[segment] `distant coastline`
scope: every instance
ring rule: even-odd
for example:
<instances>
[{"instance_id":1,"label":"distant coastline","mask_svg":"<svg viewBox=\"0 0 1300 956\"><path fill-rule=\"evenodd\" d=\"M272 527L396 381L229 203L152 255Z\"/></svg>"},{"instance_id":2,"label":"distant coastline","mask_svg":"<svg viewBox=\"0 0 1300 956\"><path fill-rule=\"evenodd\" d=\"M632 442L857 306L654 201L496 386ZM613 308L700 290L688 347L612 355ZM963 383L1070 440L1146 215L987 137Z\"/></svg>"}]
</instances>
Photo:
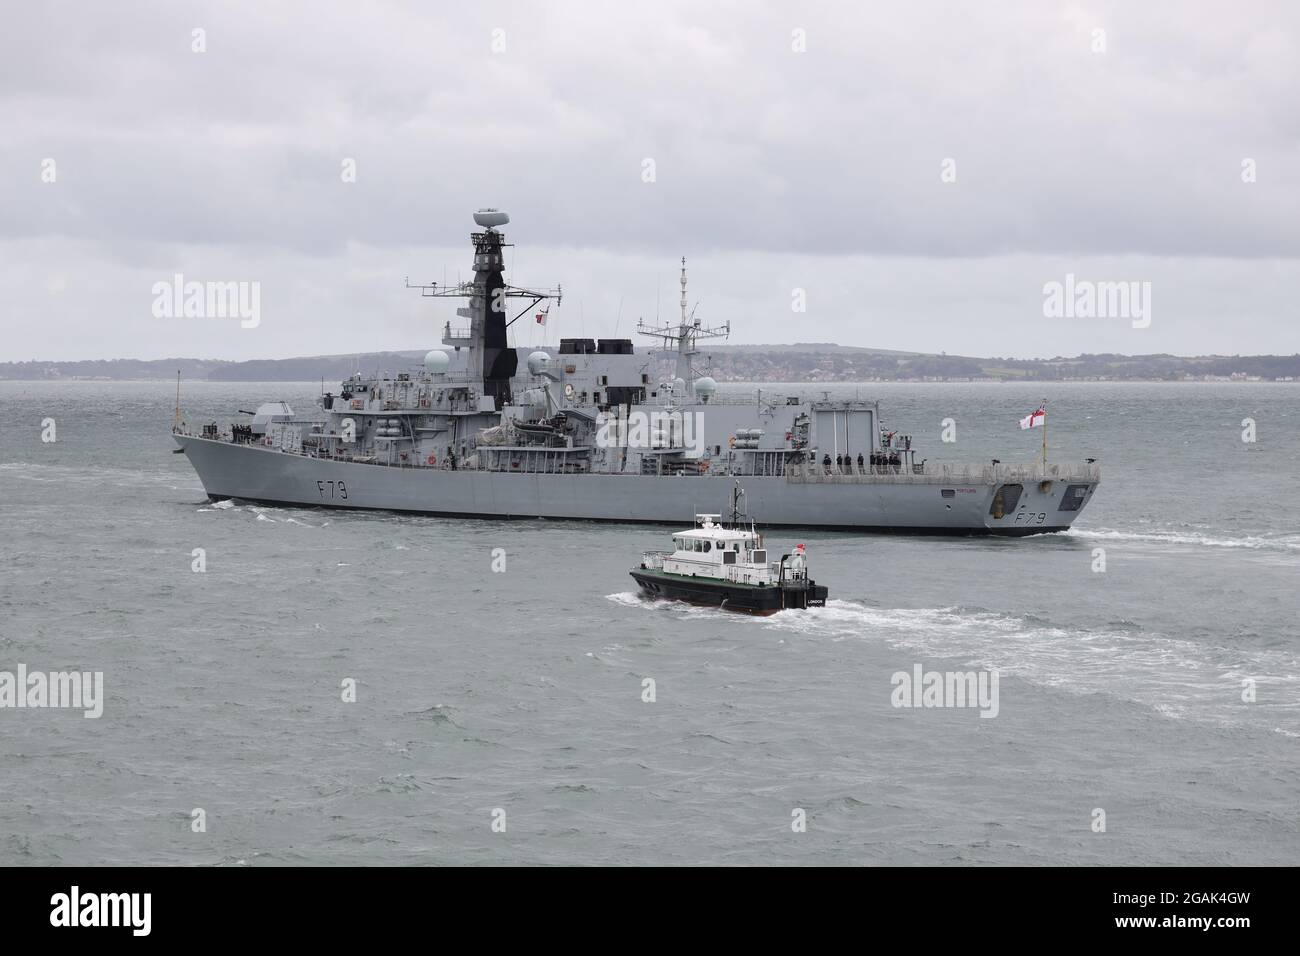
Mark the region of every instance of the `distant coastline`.
<instances>
[{"instance_id":1,"label":"distant coastline","mask_svg":"<svg viewBox=\"0 0 1300 956\"><path fill-rule=\"evenodd\" d=\"M987 382L1155 381L1300 382L1300 355L1200 356L1092 354L1046 359L981 358L881 350L814 343L787 345L731 345L704 350L700 362L720 382L774 383ZM412 350L265 360L231 361L184 358L153 360L118 359L112 360L0 362L0 381L140 381L174 379L178 371L188 381L338 381L356 371L403 370L419 364L425 352ZM661 374L668 374L671 363L663 359Z\"/></svg>"}]
</instances>

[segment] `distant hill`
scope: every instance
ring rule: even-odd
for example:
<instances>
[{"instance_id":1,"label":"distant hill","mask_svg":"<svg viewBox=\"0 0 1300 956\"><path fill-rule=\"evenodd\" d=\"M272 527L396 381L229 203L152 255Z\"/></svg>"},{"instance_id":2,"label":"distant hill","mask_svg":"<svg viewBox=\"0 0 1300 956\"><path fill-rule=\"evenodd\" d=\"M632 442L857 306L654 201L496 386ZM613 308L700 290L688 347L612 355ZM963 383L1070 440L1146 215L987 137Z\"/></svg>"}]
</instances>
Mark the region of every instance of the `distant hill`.
<instances>
[{"instance_id":1,"label":"distant hill","mask_svg":"<svg viewBox=\"0 0 1300 956\"><path fill-rule=\"evenodd\" d=\"M798 343L791 345L724 345L703 350L698 367L707 368L718 381L778 382L947 381L991 380L1018 381L1124 380L1128 381L1229 380L1300 380L1300 356L1200 356L1092 354L1048 359L979 358L841 346L829 343ZM398 371L420 364L424 351L416 350L236 362L195 359L0 362L0 380L154 380L174 378L178 369L185 380L230 381L339 381L355 372ZM661 356L662 374L670 372L671 359Z\"/></svg>"}]
</instances>

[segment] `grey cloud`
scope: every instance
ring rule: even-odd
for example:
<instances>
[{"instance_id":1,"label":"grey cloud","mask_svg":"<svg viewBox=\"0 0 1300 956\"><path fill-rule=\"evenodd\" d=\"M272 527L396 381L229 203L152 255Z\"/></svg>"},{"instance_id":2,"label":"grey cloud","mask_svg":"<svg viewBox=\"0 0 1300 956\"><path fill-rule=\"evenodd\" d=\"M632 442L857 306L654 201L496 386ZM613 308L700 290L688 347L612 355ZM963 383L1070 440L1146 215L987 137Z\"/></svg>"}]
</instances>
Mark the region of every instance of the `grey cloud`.
<instances>
[{"instance_id":1,"label":"grey cloud","mask_svg":"<svg viewBox=\"0 0 1300 956\"><path fill-rule=\"evenodd\" d=\"M598 250L644 270L643 287L679 254L707 255L761 281L761 262L821 255L873 269L875 256L958 261L928 270L939 283L982 271L1015 284L990 300L1017 297L1078 262L1128 258L1189 290L1203 280L1251 305L1261 343L1282 343L1285 301L1265 316L1270 277L1300 252L1300 111L1300 14L1292 4L865 4L513 3L457 7L411 3L138 3L121 5L53 4L14 7L0 36L1 236L15 261L88 273L130 268L146 276L225 263L241 276L275 262L286 287L344 269L355 249L389 250L395 279L408 270L403 251L463 243L471 208L491 204L510 209L524 257L546 249L561 273L586 273L559 253ZM808 282L843 290L835 315L858 307L829 259ZM1251 287L1224 290L1238 259L1258 260ZM939 303L913 293L913 310L943 324ZM40 183L39 162L47 156L58 162L58 184ZM8 300L35 306L45 292L7 288ZM1015 271L1036 257L1054 257L1064 269ZM356 158L359 181L344 185L339 175L343 158ZM940 182L940 163L949 156L957 163L957 183ZM193 27L207 30L207 53L189 51ZM1245 156L1258 162L1258 183L1240 181ZM808 53L791 52L793 29L806 29ZM1093 28L1106 30L1107 52L1090 52ZM321 328L348 327L325 303ZM640 181L645 157L656 160L657 182ZM492 53L492 30L504 29L505 53ZM897 346L939 348L938 336ZM125 315L132 305L108 302L99 308ZM1192 333L1170 347L1213 340ZM992 303L983 322L1006 322ZM817 336L850 340L853 328ZM590 299L621 297L603 288Z\"/></svg>"}]
</instances>

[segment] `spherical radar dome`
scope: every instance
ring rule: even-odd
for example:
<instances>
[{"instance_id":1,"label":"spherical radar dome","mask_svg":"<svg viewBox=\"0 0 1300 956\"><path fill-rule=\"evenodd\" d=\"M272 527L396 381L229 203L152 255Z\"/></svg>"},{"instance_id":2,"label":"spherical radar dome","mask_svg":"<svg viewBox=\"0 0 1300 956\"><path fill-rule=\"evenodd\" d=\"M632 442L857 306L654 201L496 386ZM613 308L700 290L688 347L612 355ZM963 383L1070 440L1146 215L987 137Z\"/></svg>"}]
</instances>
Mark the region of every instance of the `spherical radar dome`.
<instances>
[{"instance_id":1,"label":"spherical radar dome","mask_svg":"<svg viewBox=\"0 0 1300 956\"><path fill-rule=\"evenodd\" d=\"M427 372L436 375L446 373L450 365L450 358L445 352L438 350L433 350L428 352L424 358L424 366Z\"/></svg>"},{"instance_id":2,"label":"spherical radar dome","mask_svg":"<svg viewBox=\"0 0 1300 956\"><path fill-rule=\"evenodd\" d=\"M543 351L535 351L528 356L527 363L530 374L539 375L548 370L551 360L549 354Z\"/></svg>"},{"instance_id":3,"label":"spherical radar dome","mask_svg":"<svg viewBox=\"0 0 1300 956\"><path fill-rule=\"evenodd\" d=\"M695 386L696 394L707 399L717 392L717 383L712 377L704 376L695 381Z\"/></svg>"},{"instance_id":4,"label":"spherical radar dome","mask_svg":"<svg viewBox=\"0 0 1300 956\"><path fill-rule=\"evenodd\" d=\"M489 229L499 227L509 223L510 219L507 213L494 208L481 208L475 212L473 217L476 224Z\"/></svg>"}]
</instances>

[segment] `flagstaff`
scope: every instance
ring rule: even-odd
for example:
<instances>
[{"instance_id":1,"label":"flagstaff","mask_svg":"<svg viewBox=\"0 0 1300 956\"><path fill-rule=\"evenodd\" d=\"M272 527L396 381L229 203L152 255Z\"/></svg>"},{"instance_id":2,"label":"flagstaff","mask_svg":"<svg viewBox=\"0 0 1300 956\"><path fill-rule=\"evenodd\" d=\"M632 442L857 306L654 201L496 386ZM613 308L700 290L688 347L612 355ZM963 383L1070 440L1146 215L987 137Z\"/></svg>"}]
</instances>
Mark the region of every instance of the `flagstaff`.
<instances>
[{"instance_id":1,"label":"flagstaff","mask_svg":"<svg viewBox=\"0 0 1300 956\"><path fill-rule=\"evenodd\" d=\"M1042 423L1043 430L1042 435L1042 460L1044 473L1046 472L1047 466L1047 433L1046 410L1046 399L1044 399L1041 406L1043 410Z\"/></svg>"},{"instance_id":2,"label":"flagstaff","mask_svg":"<svg viewBox=\"0 0 1300 956\"><path fill-rule=\"evenodd\" d=\"M1022 430L1042 427L1042 467L1045 473L1047 465L1047 440L1046 417L1046 398L1040 404L1039 408L1028 416L1020 420L1019 425Z\"/></svg>"}]
</instances>

